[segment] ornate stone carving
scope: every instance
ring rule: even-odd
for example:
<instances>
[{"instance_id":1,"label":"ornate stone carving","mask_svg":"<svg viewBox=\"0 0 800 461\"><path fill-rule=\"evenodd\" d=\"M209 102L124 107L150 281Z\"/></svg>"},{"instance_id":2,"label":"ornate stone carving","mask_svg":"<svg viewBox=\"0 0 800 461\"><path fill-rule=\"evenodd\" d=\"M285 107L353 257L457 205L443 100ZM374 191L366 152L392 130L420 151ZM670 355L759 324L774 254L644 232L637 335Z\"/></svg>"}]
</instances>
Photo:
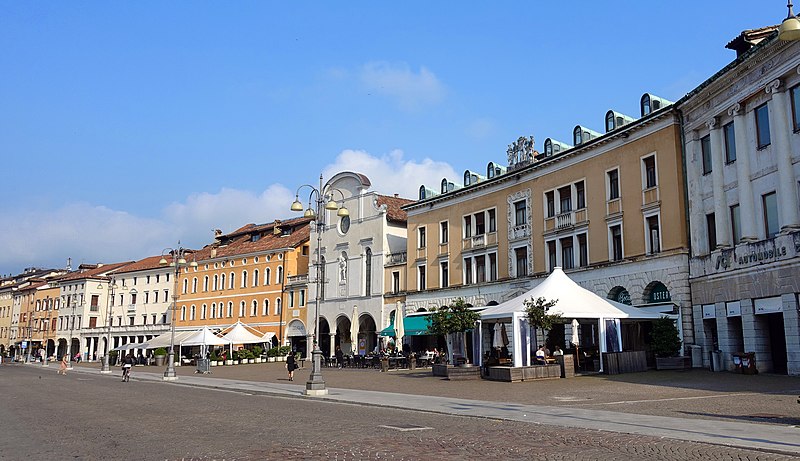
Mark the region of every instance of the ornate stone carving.
<instances>
[{"instance_id":1,"label":"ornate stone carving","mask_svg":"<svg viewBox=\"0 0 800 461\"><path fill-rule=\"evenodd\" d=\"M518 140L509 145L507 151L509 168L519 165L524 165L530 163L534 157L534 137L532 136L526 139L523 135Z\"/></svg>"},{"instance_id":2,"label":"ornate stone carving","mask_svg":"<svg viewBox=\"0 0 800 461\"><path fill-rule=\"evenodd\" d=\"M706 126L707 126L709 130L712 130L717 126L718 122L717 118L716 117L712 117L711 119L706 122Z\"/></svg>"},{"instance_id":3,"label":"ornate stone carving","mask_svg":"<svg viewBox=\"0 0 800 461\"><path fill-rule=\"evenodd\" d=\"M736 116L740 115L741 111L741 107L740 103L736 103L728 109L728 111L727 112L729 116L737 117Z\"/></svg>"},{"instance_id":4,"label":"ornate stone carving","mask_svg":"<svg viewBox=\"0 0 800 461\"><path fill-rule=\"evenodd\" d=\"M765 90L767 94L771 94L770 93L774 94L783 91L784 87L781 87L781 83L780 79L775 79L766 85Z\"/></svg>"}]
</instances>

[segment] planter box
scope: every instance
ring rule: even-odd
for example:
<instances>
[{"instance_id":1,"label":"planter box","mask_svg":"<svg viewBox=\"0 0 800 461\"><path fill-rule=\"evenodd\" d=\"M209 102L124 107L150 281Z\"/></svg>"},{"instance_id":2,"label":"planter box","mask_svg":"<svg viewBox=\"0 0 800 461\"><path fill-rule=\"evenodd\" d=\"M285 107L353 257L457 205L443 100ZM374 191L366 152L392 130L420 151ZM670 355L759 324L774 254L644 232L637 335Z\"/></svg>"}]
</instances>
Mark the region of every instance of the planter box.
<instances>
[{"instance_id":1,"label":"planter box","mask_svg":"<svg viewBox=\"0 0 800 461\"><path fill-rule=\"evenodd\" d=\"M562 368L560 364L550 364L548 365L539 365L523 367L488 367L488 373L484 374L485 379L508 382L516 382L543 379L552 379L561 378L562 372Z\"/></svg>"},{"instance_id":2,"label":"planter box","mask_svg":"<svg viewBox=\"0 0 800 461\"><path fill-rule=\"evenodd\" d=\"M224 361L225 365L233 365L233 360L229 359Z\"/></svg>"},{"instance_id":3,"label":"planter box","mask_svg":"<svg viewBox=\"0 0 800 461\"><path fill-rule=\"evenodd\" d=\"M166 356L155 356L154 358L155 362L155 366L159 366L160 367L165 365L166 361Z\"/></svg>"},{"instance_id":4,"label":"planter box","mask_svg":"<svg viewBox=\"0 0 800 461\"><path fill-rule=\"evenodd\" d=\"M269 357L268 356L267 361L271 363L271 362L275 362L276 361L276 357Z\"/></svg>"},{"instance_id":5,"label":"planter box","mask_svg":"<svg viewBox=\"0 0 800 461\"><path fill-rule=\"evenodd\" d=\"M217 366L217 362L215 361L210 361L210 366L215 367L213 366Z\"/></svg>"},{"instance_id":6,"label":"planter box","mask_svg":"<svg viewBox=\"0 0 800 461\"><path fill-rule=\"evenodd\" d=\"M682 370L691 368L691 357L685 356L677 357L656 358L656 370Z\"/></svg>"},{"instance_id":7,"label":"planter box","mask_svg":"<svg viewBox=\"0 0 800 461\"><path fill-rule=\"evenodd\" d=\"M445 377L449 380L476 380L481 378L480 367L474 366L461 366L455 367L442 364L434 364L432 367L432 372L433 376Z\"/></svg>"}]
</instances>

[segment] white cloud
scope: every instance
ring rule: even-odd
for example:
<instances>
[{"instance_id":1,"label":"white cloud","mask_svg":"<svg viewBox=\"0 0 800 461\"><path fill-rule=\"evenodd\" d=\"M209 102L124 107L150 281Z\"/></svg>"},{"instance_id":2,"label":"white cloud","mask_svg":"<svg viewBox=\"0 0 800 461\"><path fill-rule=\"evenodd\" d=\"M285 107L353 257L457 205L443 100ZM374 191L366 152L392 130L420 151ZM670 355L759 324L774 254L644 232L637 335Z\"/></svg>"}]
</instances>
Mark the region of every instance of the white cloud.
<instances>
[{"instance_id":1,"label":"white cloud","mask_svg":"<svg viewBox=\"0 0 800 461\"><path fill-rule=\"evenodd\" d=\"M334 162L323 170L323 176L327 179L342 171L352 171L366 175L372 184L372 190L382 194L389 195L396 193L405 198L417 199L419 186L424 185L435 190L439 189L442 178L446 177L460 183L461 174L457 174L450 164L436 161L426 158L419 162L404 159L402 150L395 150L380 157L374 156L365 151L355 150L345 150L339 154Z\"/></svg>"},{"instance_id":2,"label":"white cloud","mask_svg":"<svg viewBox=\"0 0 800 461\"><path fill-rule=\"evenodd\" d=\"M403 110L415 110L425 106L437 104L443 100L446 91L444 86L431 71L424 67L420 67L419 72L415 73L406 63L369 62L360 69L360 79L369 91L388 96L394 99Z\"/></svg>"}]
</instances>

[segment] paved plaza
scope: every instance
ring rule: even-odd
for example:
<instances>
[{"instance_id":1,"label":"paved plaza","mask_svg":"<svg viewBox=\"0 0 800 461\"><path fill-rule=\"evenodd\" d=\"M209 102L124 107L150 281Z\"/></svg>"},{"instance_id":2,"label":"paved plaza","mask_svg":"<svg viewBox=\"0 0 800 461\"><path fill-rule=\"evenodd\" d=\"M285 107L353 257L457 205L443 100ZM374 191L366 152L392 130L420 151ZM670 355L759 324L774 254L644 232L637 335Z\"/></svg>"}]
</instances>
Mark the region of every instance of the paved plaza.
<instances>
[{"instance_id":1,"label":"paved plaza","mask_svg":"<svg viewBox=\"0 0 800 461\"><path fill-rule=\"evenodd\" d=\"M584 459L608 459L620 457L674 459L776 459L800 455L800 406L796 402L800 389L799 378L769 375L747 376L698 370L686 372L651 372L614 376L587 376L568 379L515 383L480 381L448 381L430 376L430 370L401 370L384 373L369 369L322 369L331 394L321 399L301 396L309 368L296 371L294 383L287 380L282 363L214 367L211 374L194 374L194 367L179 367L179 380L174 383L161 382L162 368L135 367L132 383L117 383L119 368L114 375L101 375L97 364L79 364L66 378L55 376L55 367L14 364L0 371L39 375L54 382L93 384L117 393L145 387L147 392L216 395L214 401L245 398L262 398L292 408L303 408L304 415L280 420L281 431L300 432L323 415L332 416L353 412L358 425L372 427L367 438L362 430L349 431L343 421L309 439L298 437L289 444L274 444L260 452L234 450L239 459L379 459L390 453L397 459L426 459L425 453L437 452L447 459L486 457L496 459L522 458L575 459L575 454ZM204 447L202 459L232 459L230 454L209 455ZM281 416L266 413L259 416L271 422ZM222 404L214 404L211 410L227 414ZM143 411L135 411L137 417L147 417L150 405ZM196 402L180 399L184 404L180 412ZM380 417L364 416L361 412L379 412ZM462 424L471 429L453 431Z\"/></svg>"}]
</instances>

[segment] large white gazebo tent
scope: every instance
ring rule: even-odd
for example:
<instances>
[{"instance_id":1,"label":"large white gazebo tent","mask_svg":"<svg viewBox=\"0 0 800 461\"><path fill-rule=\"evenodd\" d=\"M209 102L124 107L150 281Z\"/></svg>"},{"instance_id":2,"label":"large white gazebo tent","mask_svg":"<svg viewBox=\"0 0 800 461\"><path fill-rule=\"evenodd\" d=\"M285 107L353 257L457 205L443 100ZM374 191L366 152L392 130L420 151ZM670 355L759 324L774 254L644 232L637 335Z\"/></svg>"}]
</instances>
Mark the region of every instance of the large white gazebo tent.
<instances>
[{"instance_id":1,"label":"large white gazebo tent","mask_svg":"<svg viewBox=\"0 0 800 461\"><path fill-rule=\"evenodd\" d=\"M497 305L488 307L482 311L475 337L477 348L476 361L481 364L484 339L482 333L484 325L492 329L495 323L510 323L511 327L508 331L511 336L514 367L529 366L531 362L531 333L525 311L525 301L542 297L549 301L559 300L548 312L552 314L560 314L567 323L574 319L597 322L601 360L600 365L602 371L602 353L622 351L622 337L620 333L620 319L641 320L651 320L659 318L667 314L644 311L634 307L603 298L577 284L565 274L560 267L556 267L550 275L540 284L521 295Z\"/></svg>"}]
</instances>

